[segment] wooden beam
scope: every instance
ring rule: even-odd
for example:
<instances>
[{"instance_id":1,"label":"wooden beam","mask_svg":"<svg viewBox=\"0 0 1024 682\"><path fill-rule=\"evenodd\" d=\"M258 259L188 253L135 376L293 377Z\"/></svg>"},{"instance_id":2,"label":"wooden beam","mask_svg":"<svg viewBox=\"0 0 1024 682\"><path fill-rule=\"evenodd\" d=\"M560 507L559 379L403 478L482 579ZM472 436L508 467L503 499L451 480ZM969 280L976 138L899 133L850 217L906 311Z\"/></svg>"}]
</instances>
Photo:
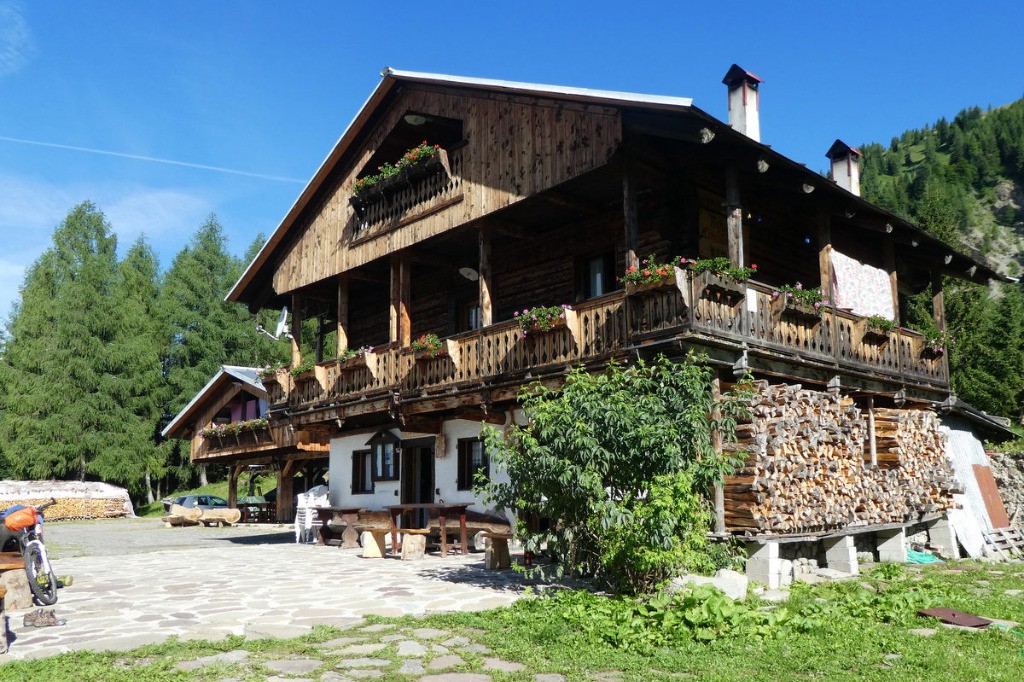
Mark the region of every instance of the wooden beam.
<instances>
[{"instance_id":1,"label":"wooden beam","mask_svg":"<svg viewBox=\"0 0 1024 682\"><path fill-rule=\"evenodd\" d=\"M894 317L899 322L900 311L899 306L898 283L895 253L895 246L893 236L888 234L883 237L883 267L889 273L890 285L890 291L893 305Z\"/></svg>"},{"instance_id":2,"label":"wooden beam","mask_svg":"<svg viewBox=\"0 0 1024 682\"><path fill-rule=\"evenodd\" d=\"M442 419L438 416L433 418L429 417L408 417L405 422L401 427L402 432L408 432L434 434L440 434L443 429Z\"/></svg>"},{"instance_id":3,"label":"wooden beam","mask_svg":"<svg viewBox=\"0 0 1024 682\"><path fill-rule=\"evenodd\" d=\"M291 349L292 367L296 367L302 364L301 340L302 334L302 296L297 293L292 293L292 321L291 330L292 334L291 345Z\"/></svg>"},{"instance_id":4,"label":"wooden beam","mask_svg":"<svg viewBox=\"0 0 1024 682\"><path fill-rule=\"evenodd\" d=\"M479 409L467 409L457 410L454 416L457 419L494 424L505 424L507 417L505 410L493 410L485 412Z\"/></svg>"},{"instance_id":5,"label":"wooden beam","mask_svg":"<svg viewBox=\"0 0 1024 682\"><path fill-rule=\"evenodd\" d=\"M602 209L594 204L571 196L562 192L549 190L541 195L544 200L557 206L579 211L587 214L594 215L602 212Z\"/></svg>"},{"instance_id":6,"label":"wooden beam","mask_svg":"<svg viewBox=\"0 0 1024 682\"><path fill-rule=\"evenodd\" d=\"M729 258L734 267L743 267L745 263L743 236L742 209L740 199L738 172L735 167L730 167L726 173L726 193L727 231Z\"/></svg>"},{"instance_id":7,"label":"wooden beam","mask_svg":"<svg viewBox=\"0 0 1024 682\"><path fill-rule=\"evenodd\" d=\"M243 470L246 468L246 465L240 464L235 464L231 466L228 493L228 508L235 508L237 505L237 489L238 479Z\"/></svg>"},{"instance_id":8,"label":"wooden beam","mask_svg":"<svg viewBox=\"0 0 1024 682\"><path fill-rule=\"evenodd\" d=\"M831 226L830 217L827 212L821 211L818 216L819 271L820 275L820 286L825 293L825 297L835 305L834 294L832 287L832 270L830 257L832 249Z\"/></svg>"},{"instance_id":9,"label":"wooden beam","mask_svg":"<svg viewBox=\"0 0 1024 682\"><path fill-rule=\"evenodd\" d=\"M623 206L625 251L625 264L627 268L640 266L638 254L639 246L638 206L631 147L627 145L622 167Z\"/></svg>"},{"instance_id":10,"label":"wooden beam","mask_svg":"<svg viewBox=\"0 0 1024 682\"><path fill-rule=\"evenodd\" d=\"M347 275L339 275L337 283L337 354L340 359L342 353L348 349L349 302L349 281Z\"/></svg>"},{"instance_id":11,"label":"wooden beam","mask_svg":"<svg viewBox=\"0 0 1024 682\"><path fill-rule=\"evenodd\" d=\"M724 487L723 482L719 481L714 484L715 530L716 535L726 533L725 512ZM714 403L712 410L712 418L717 421L722 417L721 410L718 404L721 399L721 387L720 380L715 378L712 385L712 396ZM716 455L720 457L723 450L723 438L720 428L715 428L712 434L712 444Z\"/></svg>"},{"instance_id":12,"label":"wooden beam","mask_svg":"<svg viewBox=\"0 0 1024 682\"><path fill-rule=\"evenodd\" d=\"M410 299L411 295L410 270L410 265L406 256L396 254L391 257L391 288L390 297L391 303L390 342L397 342L403 347L408 347L411 341Z\"/></svg>"},{"instance_id":13,"label":"wooden beam","mask_svg":"<svg viewBox=\"0 0 1024 682\"><path fill-rule=\"evenodd\" d=\"M945 330L946 326L944 300L944 295L941 274L933 273L931 282L932 300L933 316L936 327L940 330Z\"/></svg>"},{"instance_id":14,"label":"wooden beam","mask_svg":"<svg viewBox=\"0 0 1024 682\"><path fill-rule=\"evenodd\" d=\"M504 219L499 219L492 217L486 217L486 227L491 228L494 233L518 239L528 238L533 232L527 226Z\"/></svg>"},{"instance_id":15,"label":"wooden beam","mask_svg":"<svg viewBox=\"0 0 1024 682\"><path fill-rule=\"evenodd\" d=\"M489 327L493 322L492 283L491 252L491 236L489 228L481 228L479 232L479 252L478 275L480 322L482 327Z\"/></svg>"}]
</instances>

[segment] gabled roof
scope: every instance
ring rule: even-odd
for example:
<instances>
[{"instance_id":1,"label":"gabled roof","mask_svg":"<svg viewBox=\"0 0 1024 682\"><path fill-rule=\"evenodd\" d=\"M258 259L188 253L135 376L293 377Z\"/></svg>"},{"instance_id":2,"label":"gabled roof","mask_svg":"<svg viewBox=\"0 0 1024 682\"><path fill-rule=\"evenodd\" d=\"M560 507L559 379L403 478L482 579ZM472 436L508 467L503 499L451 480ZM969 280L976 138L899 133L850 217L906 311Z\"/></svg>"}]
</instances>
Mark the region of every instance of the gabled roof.
<instances>
[{"instance_id":1,"label":"gabled roof","mask_svg":"<svg viewBox=\"0 0 1024 682\"><path fill-rule=\"evenodd\" d=\"M272 257L285 240L290 229L321 188L331 172L357 142L363 129L376 113L389 105L389 95L404 82L461 88L498 93L529 95L552 99L598 105L626 107L637 110L685 113L696 117L717 134L735 143L757 149L773 161L807 176L807 183L817 186L831 184L827 191L844 192L851 204L873 213L900 230L913 234L916 241L933 244L952 260L952 266L971 273L969 278L975 282L991 279L1017 281L995 272L982 258L963 254L960 250L946 245L906 220L824 180L821 176L803 165L732 129L730 125L693 106L691 98L674 97L446 75L408 71L385 68L380 83L360 109L275 230L224 299L230 301L244 301L262 308L261 292L252 288L257 280L271 281L274 267ZM734 64L725 77L743 77L761 83L760 78ZM838 144L859 154L857 150L836 140Z\"/></svg>"},{"instance_id":2,"label":"gabled roof","mask_svg":"<svg viewBox=\"0 0 1024 682\"><path fill-rule=\"evenodd\" d=\"M162 431L161 435L165 437L179 437L174 435L190 426L189 421L196 411L213 395L227 384L234 383L241 383L260 398L267 399L267 393L258 377L259 368L236 366L223 366L209 381Z\"/></svg>"},{"instance_id":3,"label":"gabled roof","mask_svg":"<svg viewBox=\"0 0 1024 682\"><path fill-rule=\"evenodd\" d=\"M388 95L402 83L415 83L454 87L462 87L491 92L540 96L547 98L597 105L631 105L650 109L673 110L685 110L692 106L691 98L652 95L491 79L474 78L408 71L385 68L381 75L383 79L350 123L284 218L225 298L229 301L242 301L247 288L266 266L271 255L282 241L292 224L297 219L324 182L330 172L353 144L366 122L385 105Z\"/></svg>"}]
</instances>

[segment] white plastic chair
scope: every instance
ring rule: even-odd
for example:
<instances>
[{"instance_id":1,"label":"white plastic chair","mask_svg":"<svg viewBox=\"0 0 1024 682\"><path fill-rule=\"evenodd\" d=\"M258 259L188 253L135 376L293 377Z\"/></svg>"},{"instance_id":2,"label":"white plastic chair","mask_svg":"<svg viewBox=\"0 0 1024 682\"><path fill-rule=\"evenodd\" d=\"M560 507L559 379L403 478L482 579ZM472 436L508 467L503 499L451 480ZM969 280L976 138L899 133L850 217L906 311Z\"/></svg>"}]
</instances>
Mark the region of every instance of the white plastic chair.
<instances>
[{"instance_id":1,"label":"white plastic chair","mask_svg":"<svg viewBox=\"0 0 1024 682\"><path fill-rule=\"evenodd\" d=\"M307 493L296 495L296 510L294 526L296 539L296 543L309 542L315 541L316 534L314 530L317 526L315 508L329 506L328 486L321 485L311 488Z\"/></svg>"}]
</instances>

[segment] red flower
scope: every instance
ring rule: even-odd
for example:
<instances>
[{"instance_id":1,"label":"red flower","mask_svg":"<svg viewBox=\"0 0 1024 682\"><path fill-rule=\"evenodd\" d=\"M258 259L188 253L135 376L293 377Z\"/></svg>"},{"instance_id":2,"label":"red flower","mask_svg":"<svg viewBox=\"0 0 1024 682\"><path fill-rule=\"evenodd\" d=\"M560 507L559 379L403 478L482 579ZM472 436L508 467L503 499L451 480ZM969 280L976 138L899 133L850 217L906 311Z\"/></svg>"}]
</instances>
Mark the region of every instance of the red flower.
<instances>
[{"instance_id":1,"label":"red flower","mask_svg":"<svg viewBox=\"0 0 1024 682\"><path fill-rule=\"evenodd\" d=\"M750 269L756 270L758 266L757 265L757 264L752 263L750 267L752 268Z\"/></svg>"}]
</instances>

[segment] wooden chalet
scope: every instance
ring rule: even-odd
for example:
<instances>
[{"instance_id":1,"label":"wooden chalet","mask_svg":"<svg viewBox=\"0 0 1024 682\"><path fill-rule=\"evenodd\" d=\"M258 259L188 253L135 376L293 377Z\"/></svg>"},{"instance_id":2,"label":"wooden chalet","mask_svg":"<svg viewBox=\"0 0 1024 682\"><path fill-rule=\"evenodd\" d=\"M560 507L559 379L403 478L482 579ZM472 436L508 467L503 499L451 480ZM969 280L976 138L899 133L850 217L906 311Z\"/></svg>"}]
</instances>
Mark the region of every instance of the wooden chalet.
<instances>
[{"instance_id":1,"label":"wooden chalet","mask_svg":"<svg viewBox=\"0 0 1024 682\"><path fill-rule=\"evenodd\" d=\"M686 99L385 70L379 84L227 298L259 308L287 306L292 313L292 367L314 359L314 369L294 378L284 371L265 382L271 428L321 434L330 447L332 505L372 507L402 502L476 502L467 480L487 461L476 440L482 422L506 423L513 418L518 390L531 380L558 382L570 366L604 367L608 361L662 353L678 356L693 348L708 355L726 382L749 370L760 382L762 403L803 441L819 442L807 412L789 414L785 405L828 405L838 456L802 467L804 498L779 509L763 509L782 493L766 478L781 423L761 416L742 428L747 445L761 451L719 497L721 527L758 536L899 523L942 509L942 492L915 465L912 439L934 446L924 412L950 395L947 359L910 328L871 333L865 321L870 314L899 318L909 296L930 291L937 328L944 328L942 276L982 283L1002 278L982 261L959 252L859 196L858 151L838 141L828 150L833 177L822 177L758 141L759 78L734 66L726 76L731 121L719 121ZM627 291L617 277L652 254L657 259L726 257L736 266L758 265L754 277L739 285L682 271L670 286ZM913 497L896 502L854 500L830 512L819 497L840 479L849 490L861 484L899 498L901 485L913 489ZM513 318L524 308L571 304L565 327L524 336ZM424 142L439 152L358 194L355 185ZM777 286L821 287L837 305L808 310L786 309ZM417 357L412 341L435 333L443 343L435 357ZM199 446L201 458L230 460L235 454ZM790 443L802 459L820 457ZM340 361L349 349L367 349Z\"/></svg>"},{"instance_id":2,"label":"wooden chalet","mask_svg":"<svg viewBox=\"0 0 1024 682\"><path fill-rule=\"evenodd\" d=\"M327 443L319 433L310 434L297 431L280 422L271 423L268 418L268 397L257 368L224 365L162 431L163 436L190 440L191 459L197 463L212 463L230 466L229 507L237 507L237 488L240 475L251 468L277 471L279 500L293 500L294 491L295 474L308 473L304 480L309 480L316 469L326 467ZM285 503L270 508L270 516L279 521L291 521L294 513L294 504Z\"/></svg>"}]
</instances>

